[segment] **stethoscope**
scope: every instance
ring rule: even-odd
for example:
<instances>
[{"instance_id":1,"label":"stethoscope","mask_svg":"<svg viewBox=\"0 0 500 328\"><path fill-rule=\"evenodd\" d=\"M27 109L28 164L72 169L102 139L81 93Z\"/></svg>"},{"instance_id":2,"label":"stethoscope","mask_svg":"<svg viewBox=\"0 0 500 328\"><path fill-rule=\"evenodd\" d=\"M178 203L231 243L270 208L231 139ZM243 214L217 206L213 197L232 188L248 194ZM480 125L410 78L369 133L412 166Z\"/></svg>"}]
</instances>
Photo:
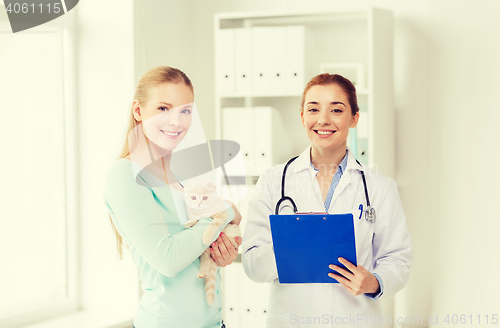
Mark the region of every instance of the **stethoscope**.
<instances>
[{"instance_id":1,"label":"stethoscope","mask_svg":"<svg viewBox=\"0 0 500 328\"><path fill-rule=\"evenodd\" d=\"M286 171L288 167L298 156L291 158L285 165L282 175L281 190L281 199L277 202L275 210L275 214L278 215L281 203L287 200L292 204L294 213L297 213L297 207L295 203L291 197L285 195L284 191L285 187L285 181ZM367 206L363 212L363 207L361 204L359 208L365 215L365 220L373 224L376 220L376 213L375 209L371 206L370 202L367 188L366 179L363 171L360 171L361 176L363 181L365 195ZM360 162L357 160L355 161L361 166Z\"/></svg>"}]
</instances>

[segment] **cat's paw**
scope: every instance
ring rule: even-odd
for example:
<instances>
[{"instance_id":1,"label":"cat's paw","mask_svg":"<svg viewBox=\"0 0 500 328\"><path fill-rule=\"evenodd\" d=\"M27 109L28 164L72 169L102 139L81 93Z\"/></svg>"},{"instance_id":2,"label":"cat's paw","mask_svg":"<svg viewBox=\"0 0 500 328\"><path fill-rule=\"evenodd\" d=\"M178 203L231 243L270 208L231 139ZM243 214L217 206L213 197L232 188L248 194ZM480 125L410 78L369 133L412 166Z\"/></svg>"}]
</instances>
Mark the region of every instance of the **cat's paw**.
<instances>
[{"instance_id":1,"label":"cat's paw","mask_svg":"<svg viewBox=\"0 0 500 328\"><path fill-rule=\"evenodd\" d=\"M213 215L213 219L216 220L220 221L224 221L226 220L228 216L227 211L224 210L224 211L219 212Z\"/></svg>"},{"instance_id":2,"label":"cat's paw","mask_svg":"<svg viewBox=\"0 0 500 328\"><path fill-rule=\"evenodd\" d=\"M212 237L210 233L207 233L207 231L205 231L202 237L202 241L204 245L207 245L211 243L212 239Z\"/></svg>"},{"instance_id":3,"label":"cat's paw","mask_svg":"<svg viewBox=\"0 0 500 328\"><path fill-rule=\"evenodd\" d=\"M209 266L205 266L207 267L200 267L199 271L198 272L198 278L205 278L207 275L209 270Z\"/></svg>"}]
</instances>

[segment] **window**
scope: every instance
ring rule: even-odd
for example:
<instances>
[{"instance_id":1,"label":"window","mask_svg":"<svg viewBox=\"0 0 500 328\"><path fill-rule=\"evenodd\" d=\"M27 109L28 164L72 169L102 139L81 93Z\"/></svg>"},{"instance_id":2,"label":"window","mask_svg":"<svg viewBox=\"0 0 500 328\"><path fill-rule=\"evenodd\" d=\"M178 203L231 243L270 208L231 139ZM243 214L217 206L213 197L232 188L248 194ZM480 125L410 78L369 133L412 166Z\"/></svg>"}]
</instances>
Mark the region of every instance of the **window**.
<instances>
[{"instance_id":1,"label":"window","mask_svg":"<svg viewBox=\"0 0 500 328\"><path fill-rule=\"evenodd\" d=\"M71 67L68 47L70 39L67 29L50 28L42 26L12 35L10 28L0 28L0 117L3 124L0 133L0 327L16 326L77 309L75 252L78 239L74 237L76 188L73 180L76 176L74 154L76 144L71 83L68 78Z\"/></svg>"}]
</instances>

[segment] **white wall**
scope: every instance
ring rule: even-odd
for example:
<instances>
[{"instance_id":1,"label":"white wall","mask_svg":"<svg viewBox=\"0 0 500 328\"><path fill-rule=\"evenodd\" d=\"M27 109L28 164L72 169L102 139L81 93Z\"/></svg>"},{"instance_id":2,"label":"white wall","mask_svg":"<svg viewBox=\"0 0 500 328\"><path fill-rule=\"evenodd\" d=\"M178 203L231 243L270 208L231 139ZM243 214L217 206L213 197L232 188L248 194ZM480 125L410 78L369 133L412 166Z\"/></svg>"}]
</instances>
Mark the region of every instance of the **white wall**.
<instances>
[{"instance_id":1,"label":"white wall","mask_svg":"<svg viewBox=\"0 0 500 328\"><path fill-rule=\"evenodd\" d=\"M134 1L134 15L135 51L136 57L135 64L136 78L135 82L149 69L156 66L169 66L178 68L182 70L189 76L193 75L193 55L192 51L194 43L192 34L193 28L196 24L191 18L191 1L147 1Z\"/></svg>"},{"instance_id":2,"label":"white wall","mask_svg":"<svg viewBox=\"0 0 500 328\"><path fill-rule=\"evenodd\" d=\"M500 303L497 293L500 289L500 248L498 244L498 234L500 230L498 203L500 176L498 172L500 137L498 126L500 119L499 103L500 79L500 44L498 34L500 27L498 17L500 2L483 0L472 3L463 1L434 1L430 7L431 36L429 34L429 76L426 80L430 89L430 123L432 127L432 157L438 163L433 171L433 221L428 230L432 232L433 276L433 313L444 317L447 313L482 315L481 326L485 326L485 315L498 313ZM474 321L475 328L480 326Z\"/></svg>"},{"instance_id":3,"label":"white wall","mask_svg":"<svg viewBox=\"0 0 500 328\"><path fill-rule=\"evenodd\" d=\"M124 252L126 261L117 261L115 239L110 226L105 205L103 201L104 185L109 168L115 160L124 139L127 113L133 99L134 85L133 12L133 0L113 0L107 1L87 0L80 2L76 8L78 25L78 59L77 75L79 122L79 156L81 184L80 188L81 250L82 282L81 291L84 309L108 315L127 313L133 318L138 302L138 276L128 252Z\"/></svg>"},{"instance_id":4,"label":"white wall","mask_svg":"<svg viewBox=\"0 0 500 328\"><path fill-rule=\"evenodd\" d=\"M426 0L422 1L396 0L351 1L329 0L250 1L236 0L192 0L168 6L158 1L144 0L140 5L149 8L148 19L156 21L166 17L166 9L175 7L178 11L173 19L191 23L189 28L164 31L153 24L143 24L135 33L157 41L147 44L147 53L154 53L145 59L136 58L146 69L160 64L176 66L185 71L194 83L197 103L208 139L215 137L214 113L214 76L213 13L233 11L294 10L334 10L363 8L374 6L393 10L395 20L394 64L397 152L397 180L413 241L414 261L408 285L396 298L395 312L397 316L421 317L427 319L429 314L439 314L440 323L447 313L483 315L495 313L499 304L493 291L500 290L498 281L493 278L500 274L500 251L494 240L499 230L499 217L494 207L494 185L498 185L500 178L496 168L499 155L490 151L499 149L500 131L494 129L499 117L499 70L500 46L498 37L500 2L493 0L464 1L446 0ZM488 156L485 165L477 160L482 156Z\"/></svg>"}]
</instances>

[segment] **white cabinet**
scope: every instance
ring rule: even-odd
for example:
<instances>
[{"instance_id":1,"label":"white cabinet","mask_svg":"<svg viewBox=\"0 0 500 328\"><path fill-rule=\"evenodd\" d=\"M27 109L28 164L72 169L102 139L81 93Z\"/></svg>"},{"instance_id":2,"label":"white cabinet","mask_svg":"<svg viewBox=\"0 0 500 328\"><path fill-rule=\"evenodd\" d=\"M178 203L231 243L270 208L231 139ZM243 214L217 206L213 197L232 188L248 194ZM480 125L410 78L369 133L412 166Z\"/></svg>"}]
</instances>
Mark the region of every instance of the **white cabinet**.
<instances>
[{"instance_id":1,"label":"white cabinet","mask_svg":"<svg viewBox=\"0 0 500 328\"><path fill-rule=\"evenodd\" d=\"M360 116L358 127L352 130L348 140L349 145L359 160L386 175L394 178L395 164L395 132L393 98L393 45L393 20L391 11L374 8L364 10L345 12L219 13L214 16L216 94L215 107L216 139L233 139L240 143L245 157L245 169L237 168L232 171L235 175L248 177L232 181L245 181L249 186L253 183L263 165L273 165L285 162L293 156L300 154L309 143L300 121L300 106L303 89L310 79L328 69L328 73L342 72L351 76L356 84ZM225 281L226 293L246 293L238 301L225 298L226 304L234 304L235 314L225 306L223 315L228 321L235 320L231 327L244 327L243 322L252 322L253 327L262 327L263 318L257 316L250 320L247 309L256 313L263 312L267 305L268 297L255 298L252 308L245 309L246 299L255 297L252 293L268 294L268 284L262 284L259 290L248 278L239 276L237 284L231 277ZM234 268L227 268L225 277L230 277L232 270L243 270L235 264ZM249 321L240 321L247 316Z\"/></svg>"},{"instance_id":2,"label":"white cabinet","mask_svg":"<svg viewBox=\"0 0 500 328\"><path fill-rule=\"evenodd\" d=\"M254 328L262 328L266 327L266 319L269 296L269 290L267 284L260 284L252 282L245 274L241 263L234 263L223 269L223 278L225 282L223 289L223 303L224 315L223 320L227 327ZM238 293L234 292L237 289Z\"/></svg>"}]
</instances>

